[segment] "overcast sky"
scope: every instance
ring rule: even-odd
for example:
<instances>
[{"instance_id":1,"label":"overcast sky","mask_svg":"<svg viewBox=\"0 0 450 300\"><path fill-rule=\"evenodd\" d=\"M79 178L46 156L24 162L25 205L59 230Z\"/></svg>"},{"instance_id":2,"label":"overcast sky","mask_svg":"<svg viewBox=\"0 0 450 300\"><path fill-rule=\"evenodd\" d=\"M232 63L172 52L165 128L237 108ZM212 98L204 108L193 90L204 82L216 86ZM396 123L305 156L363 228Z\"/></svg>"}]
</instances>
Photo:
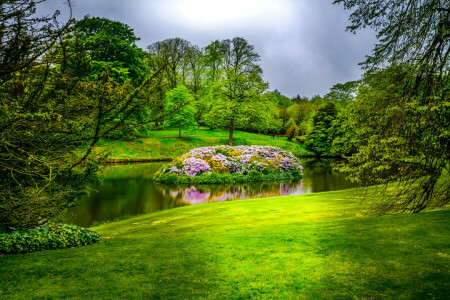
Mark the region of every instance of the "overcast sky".
<instances>
[{"instance_id":1,"label":"overcast sky","mask_svg":"<svg viewBox=\"0 0 450 300\"><path fill-rule=\"evenodd\" d=\"M203 47L215 40L230 39L237 36L246 38L261 56L261 63L264 73L264 78L270 85L271 90L277 89L286 96L292 97L298 94L310 97L317 94L324 95L332 85L360 78L362 72L358 63L364 60L365 55L370 53L376 40L374 32L370 30L362 30L355 35L345 30L350 12L343 9L341 5L332 5L333 0L127 0L73 0L73 13L75 18L79 19L86 15L103 17L128 24L141 39L138 44L142 49L154 42L175 37L183 38L198 46ZM47 10L61 9L62 19L67 16L67 9L62 0L48 0L45 4Z\"/></svg>"}]
</instances>

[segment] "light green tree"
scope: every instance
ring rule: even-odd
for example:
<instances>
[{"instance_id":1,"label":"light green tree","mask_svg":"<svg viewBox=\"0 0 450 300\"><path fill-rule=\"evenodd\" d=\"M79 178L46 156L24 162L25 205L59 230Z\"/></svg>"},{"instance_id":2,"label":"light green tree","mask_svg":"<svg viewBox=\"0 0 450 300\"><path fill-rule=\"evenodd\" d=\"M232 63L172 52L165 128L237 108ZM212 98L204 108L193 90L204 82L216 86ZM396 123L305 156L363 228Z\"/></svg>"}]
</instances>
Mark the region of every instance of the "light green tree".
<instances>
[{"instance_id":1,"label":"light green tree","mask_svg":"<svg viewBox=\"0 0 450 300\"><path fill-rule=\"evenodd\" d=\"M245 39L238 37L229 40L224 40L220 44L223 57L221 61L221 72L214 72L216 82L212 84L218 91L217 95L219 96L215 101L207 117L208 121L229 127L229 135L228 144L233 145L233 134L236 126L242 126L250 122L259 123L258 128L266 120L270 113L268 108L272 107L272 103L259 96L267 89L268 84L263 81L262 76L262 70L258 64L259 56L254 49L254 46L249 44Z\"/></svg>"},{"instance_id":2,"label":"light green tree","mask_svg":"<svg viewBox=\"0 0 450 300\"><path fill-rule=\"evenodd\" d=\"M192 97L185 86L180 85L175 88L167 92L166 97L166 105L165 110L168 112L173 112L167 117L163 126L168 127L177 128L179 131L179 135L180 139L182 130L192 130L196 127L195 116L195 109L192 103L193 98Z\"/></svg>"}]
</instances>

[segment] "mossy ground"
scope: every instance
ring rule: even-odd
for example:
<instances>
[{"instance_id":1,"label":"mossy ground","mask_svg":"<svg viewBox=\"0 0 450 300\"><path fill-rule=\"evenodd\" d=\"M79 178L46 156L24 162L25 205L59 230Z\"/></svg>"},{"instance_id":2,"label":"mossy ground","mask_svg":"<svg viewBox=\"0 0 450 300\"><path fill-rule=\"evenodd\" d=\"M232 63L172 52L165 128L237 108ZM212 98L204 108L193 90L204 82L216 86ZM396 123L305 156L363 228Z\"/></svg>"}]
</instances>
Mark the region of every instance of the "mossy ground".
<instances>
[{"instance_id":1,"label":"mossy ground","mask_svg":"<svg viewBox=\"0 0 450 300\"><path fill-rule=\"evenodd\" d=\"M416 214L375 217L362 214L363 205L353 189L342 191L208 204L179 208L94 227L102 235L103 243L90 246L0 257L0 298L129 298L226 298L333 299L337 298L446 299L450 293L450 208Z\"/></svg>"}]
</instances>

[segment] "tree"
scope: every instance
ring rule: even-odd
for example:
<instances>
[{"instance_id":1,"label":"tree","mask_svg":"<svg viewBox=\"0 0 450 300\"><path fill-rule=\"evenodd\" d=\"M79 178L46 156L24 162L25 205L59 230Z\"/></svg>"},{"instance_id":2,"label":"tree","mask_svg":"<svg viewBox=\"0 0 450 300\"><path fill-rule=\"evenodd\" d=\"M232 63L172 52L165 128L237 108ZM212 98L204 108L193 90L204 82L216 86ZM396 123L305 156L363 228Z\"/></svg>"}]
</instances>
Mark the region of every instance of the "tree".
<instances>
[{"instance_id":1,"label":"tree","mask_svg":"<svg viewBox=\"0 0 450 300\"><path fill-rule=\"evenodd\" d=\"M152 44L147 47L148 52L152 54L159 62L159 65L165 66L165 73L167 77L170 89L176 88L180 80L184 85L185 81L186 70L188 66L188 63L186 58L188 49L191 47L190 43L186 40L179 38L171 38L163 41L159 41Z\"/></svg>"},{"instance_id":2,"label":"tree","mask_svg":"<svg viewBox=\"0 0 450 300\"><path fill-rule=\"evenodd\" d=\"M379 41L372 53L363 64L367 71L363 84L357 95L356 112L352 121L358 128L356 135L359 139L357 153L351 156L343 169L351 172L353 179L364 185L397 183L397 189L382 189L382 201L377 208L379 213L406 212L419 212L426 208L443 206L450 201L449 182L450 143L449 122L450 118L449 99L449 89L450 17L450 9L447 1L434 0L418 1L395 0L369 1L337 0L333 3L342 3L346 9L355 9L350 18L352 23L347 30L354 31L369 26L377 30ZM387 68L378 68L387 64Z\"/></svg>"},{"instance_id":3,"label":"tree","mask_svg":"<svg viewBox=\"0 0 450 300\"><path fill-rule=\"evenodd\" d=\"M431 74L443 74L448 68L447 62L450 49L450 34L448 29L450 25L450 10L448 1L436 0L417 1L409 0L383 0L379 1L371 0L354 1L350 0L335 0L334 3L343 4L345 9L356 9L350 16L352 24L346 29L354 33L358 30L367 26L376 29L379 42L374 49L372 55L367 56L364 66L369 69L379 66L385 62L399 64L403 64L420 67L418 80L420 81Z\"/></svg>"},{"instance_id":4,"label":"tree","mask_svg":"<svg viewBox=\"0 0 450 300\"><path fill-rule=\"evenodd\" d=\"M117 83L105 72L93 80L85 80L79 77L80 72L74 67L68 68L69 63L83 54L72 51L64 52L67 45L65 37L75 29L69 24L59 27L53 18L30 18L40 1L2 1L0 8L0 17L2 21L2 45L8 45L0 49L0 56L3 60L0 92L0 174L0 226L35 228L60 216L69 207L74 205L79 197L87 192L89 183L99 177L99 166L106 154L96 152L95 146L103 138L121 126L134 113L142 107L149 104L149 97L142 97L142 91L154 85L154 77L148 76L137 89L128 83ZM44 41L34 38L40 35L44 36ZM64 28L63 33L57 28ZM14 58L9 55L15 53Z\"/></svg>"},{"instance_id":5,"label":"tree","mask_svg":"<svg viewBox=\"0 0 450 300\"><path fill-rule=\"evenodd\" d=\"M288 140L290 141L295 137L296 137L298 129L298 126L294 124L295 125L290 125L287 129L285 134Z\"/></svg>"},{"instance_id":6,"label":"tree","mask_svg":"<svg viewBox=\"0 0 450 300\"><path fill-rule=\"evenodd\" d=\"M233 133L236 125L239 126L249 122L263 122L270 117L270 111L267 110L268 105L271 106L271 102L267 101L259 95L267 89L267 85L262 79L262 70L258 64L259 56L254 50L254 46L250 45L245 39L237 37L232 40L225 40L220 43L223 56L221 77L218 83L218 92L220 96L216 101L208 115L210 122L220 122L222 126L228 124L229 130L229 135L228 144L233 145Z\"/></svg>"},{"instance_id":7,"label":"tree","mask_svg":"<svg viewBox=\"0 0 450 300\"><path fill-rule=\"evenodd\" d=\"M97 78L106 70L115 81L122 83L129 80L136 85L142 84L143 76L149 69L145 62L146 54L143 50L137 47L135 43L139 40L135 35L132 29L128 25L115 21L104 18L96 17L87 17L77 22L75 31L67 44L70 48L78 47L83 49L89 64L86 76L93 78ZM71 49L62 49L66 51L71 51Z\"/></svg>"},{"instance_id":8,"label":"tree","mask_svg":"<svg viewBox=\"0 0 450 300\"><path fill-rule=\"evenodd\" d=\"M35 63L35 61L56 44L61 37L71 30L73 24L73 20L71 14L67 23L62 25L58 22L57 18L61 12L55 11L50 17L36 17L36 7L43 1L33 1L29 0L21 1L6 0L0 2L0 36L1 40L0 47L0 81L2 83L9 79L14 72L21 70ZM70 0L68 3L70 9Z\"/></svg>"},{"instance_id":9,"label":"tree","mask_svg":"<svg viewBox=\"0 0 450 300\"><path fill-rule=\"evenodd\" d=\"M160 88L158 92L157 104L154 108L155 112L160 113L164 112L165 100L166 91L176 88L180 84L186 84L186 78L188 75L189 65L187 57L187 53L191 46L190 42L186 40L177 37L159 41L147 46L147 50L151 57L150 62L153 70L163 69ZM158 126L158 120L155 121L155 126Z\"/></svg>"},{"instance_id":10,"label":"tree","mask_svg":"<svg viewBox=\"0 0 450 300\"><path fill-rule=\"evenodd\" d=\"M324 155L331 155L331 148L334 137L332 130L333 121L335 120L337 115L337 111L334 102L327 102L325 105L317 110L313 118L313 129L311 133L307 137L306 142L306 146L313 151L319 154Z\"/></svg>"},{"instance_id":11,"label":"tree","mask_svg":"<svg viewBox=\"0 0 450 300\"><path fill-rule=\"evenodd\" d=\"M285 124L285 129L287 129L292 126L296 126L296 124L293 118L289 118L288 122Z\"/></svg>"},{"instance_id":12,"label":"tree","mask_svg":"<svg viewBox=\"0 0 450 300\"><path fill-rule=\"evenodd\" d=\"M181 130L190 130L194 129L196 125L195 118L195 109L192 104L192 97L185 86L180 85L174 89L173 89L168 92L166 97L167 101L166 106L166 111L169 113L175 111L166 118L165 122L165 126L170 127L178 128L179 132L179 136L181 139Z\"/></svg>"},{"instance_id":13,"label":"tree","mask_svg":"<svg viewBox=\"0 0 450 300\"><path fill-rule=\"evenodd\" d=\"M350 102L354 100L359 83L359 81L350 81L343 84L336 84L331 88L329 93L323 96L323 98L328 101L334 101L336 105L342 108L346 107Z\"/></svg>"}]
</instances>

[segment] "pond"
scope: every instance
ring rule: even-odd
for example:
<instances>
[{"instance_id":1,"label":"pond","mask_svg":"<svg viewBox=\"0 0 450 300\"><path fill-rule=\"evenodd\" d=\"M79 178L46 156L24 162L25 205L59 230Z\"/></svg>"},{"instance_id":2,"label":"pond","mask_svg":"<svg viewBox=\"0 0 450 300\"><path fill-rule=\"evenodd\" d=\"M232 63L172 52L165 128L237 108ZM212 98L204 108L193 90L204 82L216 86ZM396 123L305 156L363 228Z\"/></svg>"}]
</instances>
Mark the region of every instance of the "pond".
<instances>
[{"instance_id":1,"label":"pond","mask_svg":"<svg viewBox=\"0 0 450 300\"><path fill-rule=\"evenodd\" d=\"M302 161L304 177L300 180L279 181L241 184L211 185L197 185L193 186L181 185L174 186L159 184L153 181L153 175L165 163L152 163L106 166L104 172L104 179L102 184L93 186L94 191L87 197L81 199L79 205L69 211L71 222L77 225L87 227L97 223L127 218L132 216L154 212L187 205L193 205L205 203L255 198L291 195L346 189L355 186L346 180L346 175L332 170L332 160L322 160L308 160Z\"/></svg>"}]
</instances>

